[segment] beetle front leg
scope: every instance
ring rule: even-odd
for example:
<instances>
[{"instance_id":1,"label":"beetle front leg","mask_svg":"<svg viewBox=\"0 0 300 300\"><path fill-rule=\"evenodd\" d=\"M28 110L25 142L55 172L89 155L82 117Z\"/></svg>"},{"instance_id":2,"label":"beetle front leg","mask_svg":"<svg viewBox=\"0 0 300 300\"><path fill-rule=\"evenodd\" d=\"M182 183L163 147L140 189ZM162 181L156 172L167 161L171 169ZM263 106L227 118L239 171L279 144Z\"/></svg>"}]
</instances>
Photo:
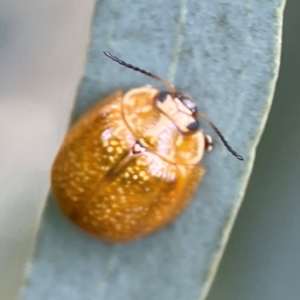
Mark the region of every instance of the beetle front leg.
<instances>
[{"instance_id":1,"label":"beetle front leg","mask_svg":"<svg viewBox=\"0 0 300 300\"><path fill-rule=\"evenodd\" d=\"M209 152L213 149L214 144L213 143L212 137L209 135L205 135L205 150Z\"/></svg>"}]
</instances>

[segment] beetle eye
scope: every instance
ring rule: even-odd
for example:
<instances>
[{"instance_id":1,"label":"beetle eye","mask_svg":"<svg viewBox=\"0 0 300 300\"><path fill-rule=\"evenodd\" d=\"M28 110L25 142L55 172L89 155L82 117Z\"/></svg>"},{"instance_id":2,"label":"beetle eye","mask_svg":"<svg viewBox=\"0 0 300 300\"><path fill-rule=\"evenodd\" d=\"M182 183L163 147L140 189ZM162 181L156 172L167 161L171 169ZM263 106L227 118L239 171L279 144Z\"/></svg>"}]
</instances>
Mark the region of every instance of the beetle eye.
<instances>
[{"instance_id":1,"label":"beetle eye","mask_svg":"<svg viewBox=\"0 0 300 300\"><path fill-rule=\"evenodd\" d=\"M159 101L163 103L167 98L170 93L167 91L162 91L158 93L157 98Z\"/></svg>"},{"instance_id":2,"label":"beetle eye","mask_svg":"<svg viewBox=\"0 0 300 300\"><path fill-rule=\"evenodd\" d=\"M177 97L187 108L191 110L192 113L196 113L197 112L197 108L196 104L192 101L191 101L190 97L180 94L182 95L178 95Z\"/></svg>"},{"instance_id":3,"label":"beetle eye","mask_svg":"<svg viewBox=\"0 0 300 300\"><path fill-rule=\"evenodd\" d=\"M187 126L188 129L192 131L196 131L199 130L200 124L198 120L194 120L196 121L191 123Z\"/></svg>"}]
</instances>

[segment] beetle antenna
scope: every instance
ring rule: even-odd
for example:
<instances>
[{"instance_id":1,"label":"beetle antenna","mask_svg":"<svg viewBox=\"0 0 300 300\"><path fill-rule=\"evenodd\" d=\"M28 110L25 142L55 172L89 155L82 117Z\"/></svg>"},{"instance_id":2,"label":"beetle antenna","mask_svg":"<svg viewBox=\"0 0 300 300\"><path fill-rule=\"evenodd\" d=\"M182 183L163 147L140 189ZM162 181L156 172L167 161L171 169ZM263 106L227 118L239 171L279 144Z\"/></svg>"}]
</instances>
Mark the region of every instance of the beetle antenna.
<instances>
[{"instance_id":1,"label":"beetle antenna","mask_svg":"<svg viewBox=\"0 0 300 300\"><path fill-rule=\"evenodd\" d=\"M231 154L240 160L244 160L245 159L234 150L232 148L228 143L220 131L215 125L205 114L198 112L198 115L203 119L209 123L210 125L214 130L220 138L227 149Z\"/></svg>"},{"instance_id":2,"label":"beetle antenna","mask_svg":"<svg viewBox=\"0 0 300 300\"><path fill-rule=\"evenodd\" d=\"M176 92L174 85L167 81L149 72L132 65L125 62L114 56L108 52L107 51L103 51L106 56L120 64L126 67L134 70L146 75L155 79L161 82L167 86L171 92Z\"/></svg>"}]
</instances>

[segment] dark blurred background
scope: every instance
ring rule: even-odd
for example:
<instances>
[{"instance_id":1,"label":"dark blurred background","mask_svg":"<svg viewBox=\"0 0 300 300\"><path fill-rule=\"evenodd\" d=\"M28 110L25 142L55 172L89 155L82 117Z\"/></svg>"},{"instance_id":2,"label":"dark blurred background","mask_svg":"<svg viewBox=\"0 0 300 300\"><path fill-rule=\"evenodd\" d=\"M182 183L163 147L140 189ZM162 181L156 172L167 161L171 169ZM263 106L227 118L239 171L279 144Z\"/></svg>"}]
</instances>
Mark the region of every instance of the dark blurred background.
<instances>
[{"instance_id":1,"label":"dark blurred background","mask_svg":"<svg viewBox=\"0 0 300 300\"><path fill-rule=\"evenodd\" d=\"M247 192L215 281L209 296L207 300L295 300L300 299L300 153L300 33L300 0L288 0L284 16L283 41L281 67L273 104L264 134L258 148L254 169Z\"/></svg>"}]
</instances>

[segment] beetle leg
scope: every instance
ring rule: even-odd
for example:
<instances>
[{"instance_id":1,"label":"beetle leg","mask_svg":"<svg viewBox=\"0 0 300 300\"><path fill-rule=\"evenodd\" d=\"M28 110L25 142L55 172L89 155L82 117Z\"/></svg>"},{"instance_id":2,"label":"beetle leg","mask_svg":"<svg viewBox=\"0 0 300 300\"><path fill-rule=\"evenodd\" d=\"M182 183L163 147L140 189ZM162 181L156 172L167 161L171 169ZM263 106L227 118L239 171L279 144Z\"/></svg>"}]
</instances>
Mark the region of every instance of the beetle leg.
<instances>
[{"instance_id":1,"label":"beetle leg","mask_svg":"<svg viewBox=\"0 0 300 300\"><path fill-rule=\"evenodd\" d=\"M213 141L211 136L209 135L205 135L205 150L210 152L213 148Z\"/></svg>"}]
</instances>

